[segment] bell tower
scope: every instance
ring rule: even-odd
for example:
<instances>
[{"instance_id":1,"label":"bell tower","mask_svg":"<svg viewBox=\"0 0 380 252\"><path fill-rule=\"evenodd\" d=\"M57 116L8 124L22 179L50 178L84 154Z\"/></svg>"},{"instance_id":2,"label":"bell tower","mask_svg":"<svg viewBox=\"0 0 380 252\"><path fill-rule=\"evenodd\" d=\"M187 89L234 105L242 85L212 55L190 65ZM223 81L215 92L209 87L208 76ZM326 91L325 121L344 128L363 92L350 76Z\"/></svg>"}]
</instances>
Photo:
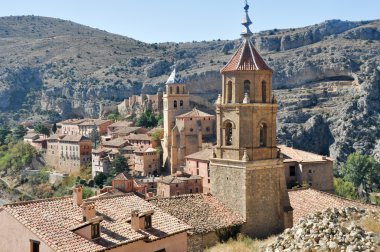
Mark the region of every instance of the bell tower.
<instances>
[{"instance_id":1,"label":"bell tower","mask_svg":"<svg viewBox=\"0 0 380 252\"><path fill-rule=\"evenodd\" d=\"M166 83L166 90L163 95L163 107L164 128L163 151L163 158L164 166L170 169L171 173L175 172L173 169L171 162L172 156L174 154L171 150L172 144L172 131L175 125L176 116L180 115L191 110L190 105L189 94L187 90L186 85L174 69L168 79Z\"/></svg>"},{"instance_id":2,"label":"bell tower","mask_svg":"<svg viewBox=\"0 0 380 252\"><path fill-rule=\"evenodd\" d=\"M222 94L218 98L216 110L217 116L217 141L210 167L211 175L211 190L212 194L246 219L242 232L252 237L262 237L278 232L292 225L292 212L286 187L283 162L276 144L276 118L278 106L272 94L272 78L273 70L269 68L251 42L252 33L249 27L252 23L248 14L249 5L245 4L245 15L242 22L244 28L242 34L242 43L225 67L221 70L222 78Z\"/></svg>"}]
</instances>

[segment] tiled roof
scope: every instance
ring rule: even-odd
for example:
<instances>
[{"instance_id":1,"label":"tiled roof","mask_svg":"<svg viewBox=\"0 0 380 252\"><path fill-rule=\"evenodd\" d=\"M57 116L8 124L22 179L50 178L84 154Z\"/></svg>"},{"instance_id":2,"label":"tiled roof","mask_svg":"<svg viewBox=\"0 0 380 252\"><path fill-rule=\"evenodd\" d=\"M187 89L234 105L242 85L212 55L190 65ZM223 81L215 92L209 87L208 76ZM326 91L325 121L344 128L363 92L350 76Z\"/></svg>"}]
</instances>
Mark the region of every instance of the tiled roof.
<instances>
[{"instance_id":1,"label":"tiled roof","mask_svg":"<svg viewBox=\"0 0 380 252\"><path fill-rule=\"evenodd\" d=\"M113 180L127 180L132 179L132 176L126 172L122 172L124 173L120 173L116 176L115 176Z\"/></svg>"},{"instance_id":2,"label":"tiled roof","mask_svg":"<svg viewBox=\"0 0 380 252\"><path fill-rule=\"evenodd\" d=\"M123 134L127 134L125 135L130 134L136 132L136 131L142 129L139 127L117 127L114 132L114 133Z\"/></svg>"},{"instance_id":3,"label":"tiled roof","mask_svg":"<svg viewBox=\"0 0 380 252\"><path fill-rule=\"evenodd\" d=\"M77 142L86 141L84 140L90 141L90 139L84 136L80 135L66 135L60 140L62 141L73 142Z\"/></svg>"},{"instance_id":4,"label":"tiled roof","mask_svg":"<svg viewBox=\"0 0 380 252\"><path fill-rule=\"evenodd\" d=\"M195 108L194 107L192 111L191 109L191 111L178 116L175 118L182 118L199 117L214 117L214 115L209 114L199 110Z\"/></svg>"},{"instance_id":5,"label":"tiled roof","mask_svg":"<svg viewBox=\"0 0 380 252\"><path fill-rule=\"evenodd\" d=\"M83 122L79 123L79 125L84 126L95 126L93 125L99 126L106 123L110 122L110 120L96 119L85 119Z\"/></svg>"},{"instance_id":6,"label":"tiled roof","mask_svg":"<svg viewBox=\"0 0 380 252\"><path fill-rule=\"evenodd\" d=\"M244 39L242 45L238 49L231 59L224 68L222 68L221 72L241 71L260 70L268 70L272 71L267 65L263 59L254 47L252 43L249 39Z\"/></svg>"},{"instance_id":7,"label":"tiled roof","mask_svg":"<svg viewBox=\"0 0 380 252\"><path fill-rule=\"evenodd\" d=\"M280 150L283 155L285 155L285 163L286 161L307 162L323 162L332 161L332 159L327 157L322 156L317 154L300 150L285 146L286 145L279 145Z\"/></svg>"},{"instance_id":8,"label":"tiled roof","mask_svg":"<svg viewBox=\"0 0 380 252\"><path fill-rule=\"evenodd\" d=\"M203 150L189 155L184 158L189 159L193 159L197 160L208 161L212 158L213 150L210 148L208 148Z\"/></svg>"},{"instance_id":9,"label":"tiled roof","mask_svg":"<svg viewBox=\"0 0 380 252\"><path fill-rule=\"evenodd\" d=\"M128 140L124 137L119 137L121 138L116 138L109 141L106 141L102 143L103 146L110 147L115 147L120 148L125 146L126 144L127 146Z\"/></svg>"},{"instance_id":10,"label":"tiled roof","mask_svg":"<svg viewBox=\"0 0 380 252\"><path fill-rule=\"evenodd\" d=\"M27 133L24 137L24 139L35 139L39 138L39 134L38 134L34 132L29 132L31 133Z\"/></svg>"},{"instance_id":11,"label":"tiled roof","mask_svg":"<svg viewBox=\"0 0 380 252\"><path fill-rule=\"evenodd\" d=\"M166 176L161 178L160 182L167 184L176 184L183 183L190 180L201 180L203 177L197 175L193 175L184 173L183 174L177 175L172 175Z\"/></svg>"},{"instance_id":12,"label":"tiled roof","mask_svg":"<svg viewBox=\"0 0 380 252\"><path fill-rule=\"evenodd\" d=\"M139 148L138 148L133 152L140 153L144 153L153 152L157 152L157 150L156 149L151 147L147 145L146 145L144 146L143 146Z\"/></svg>"},{"instance_id":13,"label":"tiled roof","mask_svg":"<svg viewBox=\"0 0 380 252\"><path fill-rule=\"evenodd\" d=\"M129 135L126 138L126 139L131 140L136 140L151 141L151 137L149 135L145 134L133 134L133 133Z\"/></svg>"},{"instance_id":14,"label":"tiled roof","mask_svg":"<svg viewBox=\"0 0 380 252\"><path fill-rule=\"evenodd\" d=\"M133 194L125 194L125 195L109 197L101 197L89 201L95 203L97 216L104 218L101 224L101 237L92 241L86 239L70 231L82 224L83 217L81 207L74 205L71 197L18 203L3 206L4 210L8 212L22 224L38 236L43 241L54 250L59 251L82 252L92 252L124 244L143 239L147 240L148 242L188 230L190 227L181 221ZM128 221L133 210L138 210L141 212L146 212L154 210L152 217L152 228L138 232L133 229Z\"/></svg>"},{"instance_id":15,"label":"tiled roof","mask_svg":"<svg viewBox=\"0 0 380 252\"><path fill-rule=\"evenodd\" d=\"M167 84L180 84L185 82L181 79L181 78L177 71L176 70L175 68L170 75L166 83Z\"/></svg>"},{"instance_id":16,"label":"tiled roof","mask_svg":"<svg viewBox=\"0 0 380 252\"><path fill-rule=\"evenodd\" d=\"M297 190L290 190L289 192L290 202L293 209L293 215L294 223L297 223L301 218L314 213L326 210L327 208L346 207L355 207L371 209L380 211L380 208L372 205L365 204L358 202L342 198L332 194L330 194L312 189L301 189Z\"/></svg>"},{"instance_id":17,"label":"tiled roof","mask_svg":"<svg viewBox=\"0 0 380 252\"><path fill-rule=\"evenodd\" d=\"M133 123L129 121L118 121L116 122L115 122L108 126L109 127L130 127Z\"/></svg>"},{"instance_id":18,"label":"tiled roof","mask_svg":"<svg viewBox=\"0 0 380 252\"><path fill-rule=\"evenodd\" d=\"M210 195L196 194L189 195L184 195L167 198L159 198L148 200L163 210L193 227L193 232L198 233L206 233L220 229L242 224L244 223L243 218L229 209L216 199Z\"/></svg>"}]
</instances>

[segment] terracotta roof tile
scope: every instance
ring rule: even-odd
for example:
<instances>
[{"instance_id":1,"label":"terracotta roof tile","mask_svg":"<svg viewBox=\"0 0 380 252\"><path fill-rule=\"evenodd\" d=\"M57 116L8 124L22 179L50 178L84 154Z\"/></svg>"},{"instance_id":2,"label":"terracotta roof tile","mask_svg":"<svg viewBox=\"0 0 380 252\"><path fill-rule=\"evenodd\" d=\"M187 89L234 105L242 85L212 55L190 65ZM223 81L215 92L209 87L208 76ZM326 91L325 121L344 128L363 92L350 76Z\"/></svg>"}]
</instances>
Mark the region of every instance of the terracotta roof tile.
<instances>
[{"instance_id":1,"label":"terracotta roof tile","mask_svg":"<svg viewBox=\"0 0 380 252\"><path fill-rule=\"evenodd\" d=\"M128 145L128 140L124 137L118 137L120 138L111 139L113 140L103 142L102 145L106 147L115 147L119 148L124 147L127 145Z\"/></svg>"},{"instance_id":2,"label":"terracotta roof tile","mask_svg":"<svg viewBox=\"0 0 380 252\"><path fill-rule=\"evenodd\" d=\"M316 154L313 153L300 150L285 146L286 145L279 145L280 150L283 155L285 155L285 162L287 161L306 162L323 162L332 161L332 159L327 157Z\"/></svg>"},{"instance_id":3,"label":"terracotta roof tile","mask_svg":"<svg viewBox=\"0 0 380 252\"><path fill-rule=\"evenodd\" d=\"M9 213L20 222L39 237L53 249L59 251L65 251L92 252L142 239L146 239L152 241L164 237L188 230L190 227L176 218L164 212L155 206L133 194L126 194L121 196L105 197L100 197L88 202L94 202L96 208L97 216L102 216L104 220L101 223L101 238L91 241L80 236L71 231L82 223L82 211L81 207L74 205L71 197L18 203L5 205L3 209ZM144 212L154 210L152 217L152 229L148 229L143 232L135 232L128 221L131 215L131 210L137 210Z\"/></svg>"},{"instance_id":4,"label":"terracotta roof tile","mask_svg":"<svg viewBox=\"0 0 380 252\"><path fill-rule=\"evenodd\" d=\"M365 204L358 202L342 198L335 195L319 191L312 189L302 189L298 190L289 191L290 202L293 209L293 215L294 223L297 223L301 218L314 213L326 210L327 208L346 207L356 207L370 209L380 211L380 208L372 205Z\"/></svg>"},{"instance_id":5,"label":"terracotta roof tile","mask_svg":"<svg viewBox=\"0 0 380 252\"><path fill-rule=\"evenodd\" d=\"M170 198L160 198L148 200L153 204L184 222L193 227L193 232L198 233L206 233L220 229L237 225L243 224L244 222L243 218L232 211L212 196L200 194L192 194L190 195L183 195Z\"/></svg>"},{"instance_id":6,"label":"terracotta roof tile","mask_svg":"<svg viewBox=\"0 0 380 252\"><path fill-rule=\"evenodd\" d=\"M221 72L241 71L262 70L266 70L273 71L267 65L263 59L254 47L251 41L245 38L243 42L231 59L224 68L222 68Z\"/></svg>"},{"instance_id":7,"label":"terracotta roof tile","mask_svg":"<svg viewBox=\"0 0 380 252\"><path fill-rule=\"evenodd\" d=\"M192 111L191 109L191 111L175 117L178 118L182 118L199 117L215 117L215 116L204 112L199 110L195 108L194 107Z\"/></svg>"},{"instance_id":8,"label":"terracotta roof tile","mask_svg":"<svg viewBox=\"0 0 380 252\"><path fill-rule=\"evenodd\" d=\"M203 150L189 155L184 158L188 159L192 159L205 161L209 161L212 157L213 150L210 148L208 148Z\"/></svg>"}]
</instances>

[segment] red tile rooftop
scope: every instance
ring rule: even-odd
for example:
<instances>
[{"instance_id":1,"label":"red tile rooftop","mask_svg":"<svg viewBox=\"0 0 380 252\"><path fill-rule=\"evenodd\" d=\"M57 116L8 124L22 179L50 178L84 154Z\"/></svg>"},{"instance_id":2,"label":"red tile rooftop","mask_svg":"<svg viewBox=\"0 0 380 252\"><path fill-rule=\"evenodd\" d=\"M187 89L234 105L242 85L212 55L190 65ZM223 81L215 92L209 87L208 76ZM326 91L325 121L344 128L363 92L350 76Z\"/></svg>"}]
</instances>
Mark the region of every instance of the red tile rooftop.
<instances>
[{"instance_id":1,"label":"red tile rooftop","mask_svg":"<svg viewBox=\"0 0 380 252\"><path fill-rule=\"evenodd\" d=\"M19 221L23 225L38 236L43 241L54 250L59 251L69 251L88 252L97 251L143 239L149 242L155 240L189 230L190 227L183 222L172 216L133 194L126 194L121 196L103 197L87 201L95 203L97 216L104 218L101 224L101 237L95 240L90 241L71 231L72 230L82 224L83 217L81 207L73 204L73 197L68 197L34 201L17 203L5 205L0 211L6 211ZM143 232L138 232L133 229L128 221L133 210L138 210L141 212L146 212L154 210L152 217L152 228L144 230Z\"/></svg>"},{"instance_id":2,"label":"red tile rooftop","mask_svg":"<svg viewBox=\"0 0 380 252\"><path fill-rule=\"evenodd\" d=\"M195 108L192 109L192 110L186 113L182 114L178 116L175 117L178 118L191 118L195 117L193 118L202 117L215 117L215 115L212 115L205 112L199 110Z\"/></svg>"},{"instance_id":3,"label":"red tile rooftop","mask_svg":"<svg viewBox=\"0 0 380 252\"><path fill-rule=\"evenodd\" d=\"M303 162L307 163L308 162L321 162L334 161L331 158L305 151L292 148L293 147L288 147L284 145L278 145L278 149L279 147L281 152L284 156L285 160L286 163L286 161L291 162L289 161Z\"/></svg>"},{"instance_id":4,"label":"red tile rooftop","mask_svg":"<svg viewBox=\"0 0 380 252\"><path fill-rule=\"evenodd\" d=\"M184 195L167 198L157 198L149 200L148 201L175 217L193 227L192 233L206 233L220 229L243 224L244 220L243 218L229 209L215 198L210 195L196 194L192 194L190 195Z\"/></svg>"},{"instance_id":5,"label":"red tile rooftop","mask_svg":"<svg viewBox=\"0 0 380 252\"><path fill-rule=\"evenodd\" d=\"M327 193L312 189L301 189L297 190L293 190L289 191L289 194L291 205L293 208L293 214L294 224L296 224L301 218L317 212L325 211L327 208L350 207L355 207L369 209L377 211L380 211L380 207L374 206L375 205L364 204L359 202L346 199L340 197L332 194Z\"/></svg>"},{"instance_id":6,"label":"red tile rooftop","mask_svg":"<svg viewBox=\"0 0 380 252\"><path fill-rule=\"evenodd\" d=\"M238 71L261 70L267 70L272 71L267 65L263 59L254 47L250 40L244 40L242 44L238 49L231 59L227 64L221 71L222 73L229 72Z\"/></svg>"}]
</instances>

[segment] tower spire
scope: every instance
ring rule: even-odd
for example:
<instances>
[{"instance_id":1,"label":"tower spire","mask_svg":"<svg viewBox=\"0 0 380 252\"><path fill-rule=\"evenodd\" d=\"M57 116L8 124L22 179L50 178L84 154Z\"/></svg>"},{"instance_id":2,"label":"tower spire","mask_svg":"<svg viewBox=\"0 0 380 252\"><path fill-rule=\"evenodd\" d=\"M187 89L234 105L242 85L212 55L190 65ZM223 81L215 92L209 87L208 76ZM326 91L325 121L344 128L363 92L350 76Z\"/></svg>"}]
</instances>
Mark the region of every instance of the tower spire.
<instances>
[{"instance_id":1,"label":"tower spire","mask_svg":"<svg viewBox=\"0 0 380 252\"><path fill-rule=\"evenodd\" d=\"M245 16L243 17L242 24L244 26L243 31L242 30L241 36L246 39L249 39L253 34L250 29L249 27L252 23L249 16L248 11L249 9L248 0L245 0L245 4L246 3L244 8L245 12Z\"/></svg>"}]
</instances>

